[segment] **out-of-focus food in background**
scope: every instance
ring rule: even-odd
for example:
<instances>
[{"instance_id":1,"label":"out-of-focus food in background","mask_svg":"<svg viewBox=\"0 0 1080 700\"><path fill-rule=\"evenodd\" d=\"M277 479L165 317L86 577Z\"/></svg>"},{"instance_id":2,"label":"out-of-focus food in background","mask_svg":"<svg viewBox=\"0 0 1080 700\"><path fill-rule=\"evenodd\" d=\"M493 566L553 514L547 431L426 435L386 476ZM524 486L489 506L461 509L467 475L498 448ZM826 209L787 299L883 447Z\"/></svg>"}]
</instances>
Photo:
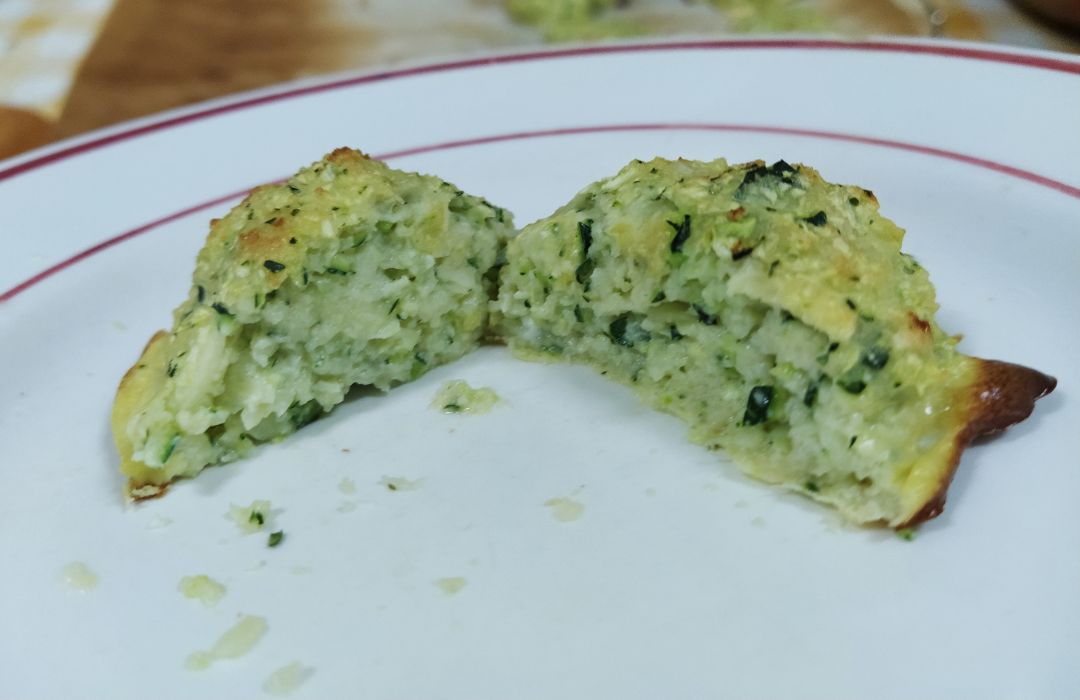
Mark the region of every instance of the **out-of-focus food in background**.
<instances>
[{"instance_id":1,"label":"out-of-focus food in background","mask_svg":"<svg viewBox=\"0 0 1080 700\"><path fill-rule=\"evenodd\" d=\"M1080 30L1080 3L1076 0L1022 0L1020 4L1029 8L1034 12L1052 22L1056 22L1066 28L1070 28L1074 30Z\"/></svg>"}]
</instances>

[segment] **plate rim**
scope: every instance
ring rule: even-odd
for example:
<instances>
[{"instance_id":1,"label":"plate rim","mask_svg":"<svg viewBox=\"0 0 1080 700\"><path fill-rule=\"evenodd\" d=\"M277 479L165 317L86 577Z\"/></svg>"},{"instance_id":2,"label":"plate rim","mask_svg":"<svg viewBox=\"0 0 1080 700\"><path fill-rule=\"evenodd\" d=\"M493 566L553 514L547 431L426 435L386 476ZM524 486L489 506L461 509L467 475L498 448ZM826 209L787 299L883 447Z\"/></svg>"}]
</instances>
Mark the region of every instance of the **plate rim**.
<instances>
[{"instance_id":1,"label":"plate rim","mask_svg":"<svg viewBox=\"0 0 1080 700\"><path fill-rule=\"evenodd\" d=\"M136 118L98 129L0 161L0 183L44 166L147 134L237 111L342 88L425 75L494 66L557 59L622 54L709 50L783 50L848 51L875 54L915 55L978 61L1047 71L1080 77L1080 58L1059 52L998 45L985 42L946 41L932 39L875 37L856 39L764 35L756 38L689 38L609 41L480 53L403 63L394 67L383 66L318 75L236 93Z\"/></svg>"}]
</instances>

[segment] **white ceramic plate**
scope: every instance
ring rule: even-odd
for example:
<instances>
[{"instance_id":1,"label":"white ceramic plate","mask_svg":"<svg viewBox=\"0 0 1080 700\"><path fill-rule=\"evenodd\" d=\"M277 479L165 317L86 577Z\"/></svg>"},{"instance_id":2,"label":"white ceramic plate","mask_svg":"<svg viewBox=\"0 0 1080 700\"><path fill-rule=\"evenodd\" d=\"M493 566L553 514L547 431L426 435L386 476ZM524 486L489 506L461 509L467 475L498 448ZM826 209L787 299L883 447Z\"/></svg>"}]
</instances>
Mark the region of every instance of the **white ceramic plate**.
<instances>
[{"instance_id":1,"label":"white ceramic plate","mask_svg":"<svg viewBox=\"0 0 1080 700\"><path fill-rule=\"evenodd\" d=\"M0 164L0 294L0 697L229 698L257 696L269 672L295 659L310 671L296 697L447 698L657 697L806 698L1059 698L1080 696L1080 406L1076 399L1080 327L1080 60L965 45L782 40L609 46L498 57L334 79L260 92L128 125ZM943 326L964 334L968 353L1025 363L1058 376L1060 384L1031 420L965 454L944 514L907 543L889 532L849 528L817 505L742 478L729 463L688 443L679 422L641 408L628 391L581 368L529 365L489 348L388 394L353 401L281 444L177 486L163 500L125 507L106 418L118 379L183 296L208 223L250 186L282 177L339 145L355 145L400 167L435 173L513 210L524 225L635 156L785 160L814 164L828 179L872 188L938 286ZM189 652L208 647L241 613L263 616L270 630L249 655L197 673L183 669ZM445 416L427 408L438 384L452 377L495 388L507 402L487 416ZM225 516L230 504L271 499L285 542L270 550L263 535L244 536ZM203 573L229 587L218 606L206 609L176 592L181 576ZM98 576L98 586L80 594L60 581L69 562L82 562ZM579 518L562 523L545 501L561 496L584 506ZM415 479L417 489L389 491L383 477ZM435 583L448 577L465 584L454 596Z\"/></svg>"}]
</instances>

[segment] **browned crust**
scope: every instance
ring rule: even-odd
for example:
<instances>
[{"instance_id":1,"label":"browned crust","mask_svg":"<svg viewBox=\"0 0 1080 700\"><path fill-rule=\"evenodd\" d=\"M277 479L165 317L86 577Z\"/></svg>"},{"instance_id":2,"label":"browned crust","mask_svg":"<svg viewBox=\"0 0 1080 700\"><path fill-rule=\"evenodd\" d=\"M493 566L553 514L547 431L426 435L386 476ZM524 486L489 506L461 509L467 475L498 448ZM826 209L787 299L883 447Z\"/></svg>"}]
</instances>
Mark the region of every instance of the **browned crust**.
<instances>
[{"instance_id":1,"label":"browned crust","mask_svg":"<svg viewBox=\"0 0 1080 700\"><path fill-rule=\"evenodd\" d=\"M150 337L138 359L126 372L119 383L114 401L112 420L115 442L123 464L130 458L130 446L123 436L123 427L133 411L137 410L136 405L139 396L144 390L138 385L145 380L144 371L160 368L151 368L149 356L154 346L168 338L169 333L160 329ZM140 501L160 497L168 490L168 485L145 484L129 478L125 490L126 495L133 501Z\"/></svg>"},{"instance_id":2,"label":"browned crust","mask_svg":"<svg viewBox=\"0 0 1080 700\"><path fill-rule=\"evenodd\" d=\"M128 495L133 502L140 502L159 498L167 492L171 484L139 484L129 480L126 491Z\"/></svg>"},{"instance_id":3,"label":"browned crust","mask_svg":"<svg viewBox=\"0 0 1080 700\"><path fill-rule=\"evenodd\" d=\"M1030 368L1005 362L974 358L977 363L977 378L970 390L965 422L957 434L948 467L943 474L937 491L916 514L897 528L911 527L938 516L944 509L946 494L964 450L978 437L996 433L1024 420L1032 413L1036 401L1052 392L1057 384L1057 379Z\"/></svg>"}]
</instances>

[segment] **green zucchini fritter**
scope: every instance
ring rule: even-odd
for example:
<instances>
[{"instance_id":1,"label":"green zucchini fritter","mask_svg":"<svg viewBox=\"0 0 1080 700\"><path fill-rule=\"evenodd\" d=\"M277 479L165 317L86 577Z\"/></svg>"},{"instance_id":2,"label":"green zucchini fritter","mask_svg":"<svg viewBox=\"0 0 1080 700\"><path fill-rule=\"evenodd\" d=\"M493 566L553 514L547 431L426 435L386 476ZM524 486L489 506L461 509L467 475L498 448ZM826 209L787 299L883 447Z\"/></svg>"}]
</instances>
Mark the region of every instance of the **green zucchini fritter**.
<instances>
[{"instance_id":1,"label":"green zucchini fritter","mask_svg":"<svg viewBox=\"0 0 1080 700\"><path fill-rule=\"evenodd\" d=\"M352 385L372 385L382 390L417 377L433 367L457 358L476 347L487 329L488 309L506 239L513 231L509 213L436 178L397 171L354 150L339 149L285 182L258 188L221 220L214 221L204 248L199 254L189 298L175 311L172 331L157 333L120 384L113 411L113 430L132 497L159 495L176 477L193 476L207 466L234 460L248 452L254 444L287 435L340 403Z\"/></svg>"},{"instance_id":2,"label":"green zucchini fritter","mask_svg":"<svg viewBox=\"0 0 1080 700\"><path fill-rule=\"evenodd\" d=\"M751 476L794 489L837 508L851 521L904 527L937 515L961 451L974 436L1001 429L1029 415L1035 399L1054 389L1054 380L1030 369L963 356L933 319L937 306L926 271L900 248L904 232L880 214L873 194L860 188L828 184L811 167L771 164L656 160L632 162L615 176L589 186L552 215L528 226L510 242L493 316L496 332L524 357L586 363L633 387L643 400L688 422L693 441L724 450Z\"/></svg>"}]
</instances>

